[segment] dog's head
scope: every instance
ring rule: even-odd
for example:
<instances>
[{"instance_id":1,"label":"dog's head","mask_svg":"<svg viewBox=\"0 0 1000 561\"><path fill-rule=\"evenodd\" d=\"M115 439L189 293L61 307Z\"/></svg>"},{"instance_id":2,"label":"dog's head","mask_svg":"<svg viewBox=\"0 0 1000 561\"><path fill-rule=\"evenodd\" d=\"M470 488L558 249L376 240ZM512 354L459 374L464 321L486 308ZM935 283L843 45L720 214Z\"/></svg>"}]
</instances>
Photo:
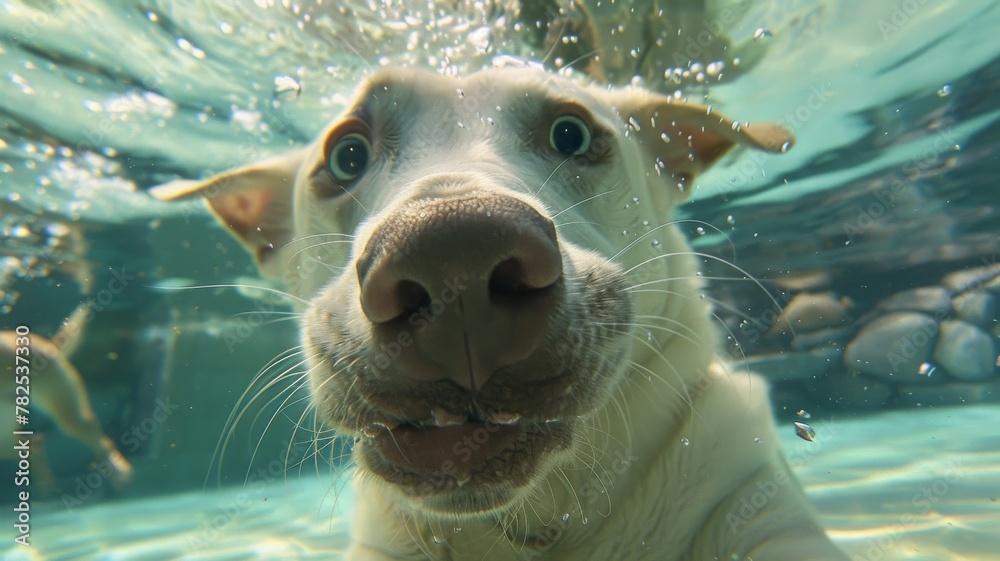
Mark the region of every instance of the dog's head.
<instances>
[{"instance_id":1,"label":"dog's head","mask_svg":"<svg viewBox=\"0 0 1000 561\"><path fill-rule=\"evenodd\" d=\"M673 300L690 297L663 284L650 291L633 291L640 283L676 279L670 258L687 249L667 221L671 208L690 194L693 178L736 144L782 152L793 139L783 128L764 123L740 126L710 110L637 89L607 90L527 67L488 70L460 80L407 69L382 71L364 82L350 107L305 150L198 182L179 182L154 189L165 200L203 193L216 215L246 243L268 274L282 274L295 294L307 301L302 333L309 360L314 401L324 421L356 440L355 455L361 467L402 497L441 515L473 515L501 510L531 493L533 484L573 454L629 368L659 349L636 333L636 315L670 317Z\"/></svg>"}]
</instances>

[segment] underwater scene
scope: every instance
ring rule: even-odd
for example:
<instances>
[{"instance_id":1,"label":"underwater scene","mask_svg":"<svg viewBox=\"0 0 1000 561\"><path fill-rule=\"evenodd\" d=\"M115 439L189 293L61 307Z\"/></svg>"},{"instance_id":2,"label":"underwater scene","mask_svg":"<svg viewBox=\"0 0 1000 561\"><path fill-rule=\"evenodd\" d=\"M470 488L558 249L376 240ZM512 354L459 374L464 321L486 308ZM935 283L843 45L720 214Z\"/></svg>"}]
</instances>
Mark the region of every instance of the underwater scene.
<instances>
[{"instance_id":1,"label":"underwater scene","mask_svg":"<svg viewBox=\"0 0 1000 561\"><path fill-rule=\"evenodd\" d=\"M1000 39L1000 2L990 0L0 0L0 449L0 558L14 560L691 560L1000 560Z\"/></svg>"}]
</instances>

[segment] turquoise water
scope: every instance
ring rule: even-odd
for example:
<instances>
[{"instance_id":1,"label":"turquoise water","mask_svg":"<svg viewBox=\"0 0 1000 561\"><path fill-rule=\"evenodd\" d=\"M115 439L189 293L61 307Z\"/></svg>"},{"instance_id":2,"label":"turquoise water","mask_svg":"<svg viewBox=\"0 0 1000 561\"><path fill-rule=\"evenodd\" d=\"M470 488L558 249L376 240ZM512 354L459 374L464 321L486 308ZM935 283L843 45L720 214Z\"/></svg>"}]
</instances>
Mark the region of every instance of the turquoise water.
<instances>
[{"instance_id":1,"label":"turquoise water","mask_svg":"<svg viewBox=\"0 0 1000 561\"><path fill-rule=\"evenodd\" d=\"M39 418L45 449L37 448L30 549L5 540L0 549L11 559L328 559L345 545L352 496L343 486L341 451L306 413L302 388L253 378L266 363L295 344L295 328L284 319L288 303L247 288L175 289L183 286L262 285L249 258L198 205L165 206L145 194L146 188L179 177L200 177L306 142L345 106L356 81L376 67L410 63L461 75L489 65L497 55L531 56L510 15L472 3L371 2L254 1L0 1L0 331L30 322L33 332L49 337L82 299L101 307L74 357L98 418L137 470L131 490L115 491L80 443L60 433L50 419ZM859 304L880 294L936 283L946 273L994 262L1000 253L998 176L1000 56L1000 3L993 1L812 1L708 2L709 9L740 8L725 32L754 60L708 87L692 79L674 85L741 119L781 121L797 135L796 149L777 158L739 152L701 178L693 200L680 211L718 228L692 234L699 250L723 255L761 279L823 276ZM844 406L828 388L793 387L778 400L785 448L834 540L857 559L1000 559L1000 413L996 375L972 389L936 392L943 400L894 398L906 408ZM818 440L809 443L795 437L786 417L807 401ZM742 301L730 282L714 294L721 303ZM899 179L907 186L886 203L885 188ZM280 362L272 376L292 366Z\"/></svg>"},{"instance_id":2,"label":"turquoise water","mask_svg":"<svg viewBox=\"0 0 1000 561\"><path fill-rule=\"evenodd\" d=\"M1000 423L1000 411L995 407L971 407L920 413L886 413L862 420L829 420L817 426L819 445L802 441L786 430L782 443L833 539L854 558L894 560L996 560L1000 545L997 503L1000 499L1000 457L995 434L983 429ZM39 546L30 553L12 548L9 559L105 559L138 560L184 558L201 559L336 559L346 544L352 498L349 487L331 484L329 479L307 478L290 481L279 479L262 488L245 488L213 493L187 493L150 501L131 501L68 512L57 508L47 509L36 538Z\"/></svg>"}]
</instances>

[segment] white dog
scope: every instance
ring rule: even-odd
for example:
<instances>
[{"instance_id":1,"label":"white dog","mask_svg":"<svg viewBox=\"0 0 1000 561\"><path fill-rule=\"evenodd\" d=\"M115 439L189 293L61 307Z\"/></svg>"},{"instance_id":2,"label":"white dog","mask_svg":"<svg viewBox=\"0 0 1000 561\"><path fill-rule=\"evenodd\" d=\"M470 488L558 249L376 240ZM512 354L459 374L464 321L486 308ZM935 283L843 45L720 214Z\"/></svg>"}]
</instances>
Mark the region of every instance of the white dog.
<instances>
[{"instance_id":1,"label":"white dog","mask_svg":"<svg viewBox=\"0 0 1000 561\"><path fill-rule=\"evenodd\" d=\"M694 177L736 145L778 152L794 140L783 128L765 123L737 124L707 108L643 91L590 86L525 65L491 69L458 80L405 68L378 72L362 85L351 106L304 150L200 181L175 182L152 190L165 201L202 194L221 221L245 242L268 274L284 276L294 294L306 302L301 326L315 404L322 419L342 435L354 438L359 500L350 560L745 560L765 561L846 560L824 534L778 448L764 382L745 372L729 373L718 357L719 341L700 287L697 260L668 216L690 194Z\"/></svg>"}]
</instances>

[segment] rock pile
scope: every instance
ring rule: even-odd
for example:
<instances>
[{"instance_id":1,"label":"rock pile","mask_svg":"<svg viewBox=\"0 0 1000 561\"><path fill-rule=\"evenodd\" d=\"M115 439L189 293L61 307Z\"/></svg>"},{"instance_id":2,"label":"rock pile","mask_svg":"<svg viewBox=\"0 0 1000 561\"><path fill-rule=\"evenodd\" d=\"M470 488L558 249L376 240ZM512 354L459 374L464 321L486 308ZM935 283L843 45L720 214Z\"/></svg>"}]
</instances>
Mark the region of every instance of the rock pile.
<instances>
[{"instance_id":1,"label":"rock pile","mask_svg":"<svg viewBox=\"0 0 1000 561\"><path fill-rule=\"evenodd\" d=\"M869 304L866 309L856 309L854 302L833 292L799 292L786 303L783 310L760 339L745 365L769 378L775 386L775 400L780 408L796 411L800 404L821 401L842 410L884 409L890 407L938 406L1000 401L1000 266L994 265L947 274L937 285L900 291ZM740 327L747 334L746 320Z\"/></svg>"}]
</instances>

